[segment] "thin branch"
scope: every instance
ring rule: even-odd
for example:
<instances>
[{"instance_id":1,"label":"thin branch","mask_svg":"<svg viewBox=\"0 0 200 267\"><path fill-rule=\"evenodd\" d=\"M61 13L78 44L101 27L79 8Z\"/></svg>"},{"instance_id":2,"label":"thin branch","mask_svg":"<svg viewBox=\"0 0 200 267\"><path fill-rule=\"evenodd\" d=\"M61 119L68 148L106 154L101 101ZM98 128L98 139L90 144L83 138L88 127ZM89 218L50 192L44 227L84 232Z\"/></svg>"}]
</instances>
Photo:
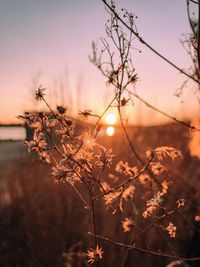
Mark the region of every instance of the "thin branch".
<instances>
[{"instance_id":1,"label":"thin branch","mask_svg":"<svg viewBox=\"0 0 200 267\"><path fill-rule=\"evenodd\" d=\"M135 97L145 104L148 107L165 116L166 117L167 117L172 120L188 128L189 128L194 131L194 130L200 132L200 129L196 128L195 126L191 126L191 125L183 121L176 118L161 110L152 105L138 95L139 94L134 93L131 91L127 89L125 90L131 95Z\"/></svg>"},{"instance_id":2,"label":"thin branch","mask_svg":"<svg viewBox=\"0 0 200 267\"><path fill-rule=\"evenodd\" d=\"M148 162L146 164L139 172L139 173L134 176L129 178L129 179L122 183L99 195L93 198L93 200L96 200L100 198L117 190L124 187L126 185L130 183L134 180L138 178L139 178L139 177L149 166L149 165L153 159L153 155Z\"/></svg>"},{"instance_id":3,"label":"thin branch","mask_svg":"<svg viewBox=\"0 0 200 267\"><path fill-rule=\"evenodd\" d=\"M74 184L71 184L73 188L79 197L85 205L86 208L89 209L90 209L89 205L88 204L82 195L77 189Z\"/></svg>"},{"instance_id":4,"label":"thin branch","mask_svg":"<svg viewBox=\"0 0 200 267\"><path fill-rule=\"evenodd\" d=\"M102 0L102 1L105 5L118 19L123 25L137 37L140 42L148 48L155 54L166 62L181 73L182 74L183 74L194 81L199 84L200 83L199 80L198 80L189 74L187 73L163 55L155 49L149 44L140 36L138 32L137 32L127 24L113 8L108 4L106 0Z\"/></svg>"},{"instance_id":5,"label":"thin branch","mask_svg":"<svg viewBox=\"0 0 200 267\"><path fill-rule=\"evenodd\" d=\"M95 236L99 239L115 245L121 247L128 248L130 250L136 251L138 252L161 257L173 259L185 261L200 261L200 257L191 257L193 258L187 257L179 257L169 254L156 251L148 250L150 249L145 249L134 246L124 244L120 242L118 242L108 238L100 236L101 235L97 235ZM87 234L94 236L94 234L90 232Z\"/></svg>"}]
</instances>

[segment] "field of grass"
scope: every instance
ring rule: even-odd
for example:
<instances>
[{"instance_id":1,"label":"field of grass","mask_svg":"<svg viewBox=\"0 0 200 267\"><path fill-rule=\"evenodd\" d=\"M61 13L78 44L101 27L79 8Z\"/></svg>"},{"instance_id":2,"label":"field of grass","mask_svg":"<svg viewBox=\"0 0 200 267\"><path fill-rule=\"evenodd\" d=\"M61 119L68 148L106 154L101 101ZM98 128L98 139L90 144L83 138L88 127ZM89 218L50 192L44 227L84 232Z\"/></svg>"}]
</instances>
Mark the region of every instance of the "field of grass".
<instances>
[{"instance_id":1,"label":"field of grass","mask_svg":"<svg viewBox=\"0 0 200 267\"><path fill-rule=\"evenodd\" d=\"M0 247L0 267L45 267L49 266L56 267L71 267L88 266L85 254L88 248L92 246L93 242L92 238L88 235L88 231L92 231L88 210L84 208L78 197L66 183L60 184L54 184L51 178L51 170L48 166L38 162L36 158L24 152L23 144L11 143L13 144L0 144L3 151L0 162L1 166L0 171L1 178L0 183L0 233L1 238ZM168 195L167 202L172 204L179 198L186 199L186 205L172 218L177 227L177 236L173 241L157 226L151 227L145 236L138 239L136 246L146 249L160 251L177 256L191 257L200 256L200 223L193 219L199 212L198 208L200 203L200 164L197 158L191 157L188 149L189 135L189 130L179 125L172 123L167 125L152 127L132 127L128 129L131 139L140 154L145 156L146 150L155 148L159 146L173 146L181 150L184 155L183 159L172 164L166 160L166 165L169 170L165 178L172 180L168 190L172 193ZM106 237L112 237L117 241L129 244L129 234L124 234L121 226L122 214L118 211L114 214L109 213L101 199L97 205L97 232ZM113 165L103 174L107 176L114 171L115 163L122 159L136 166L136 161L131 152L122 133L118 131L114 137L99 137L98 141L107 147L112 147L115 155ZM156 266L163 267L173 260L134 251L128 254L125 266L133 266L140 267L145 266L152 267ZM98 241L105 253L100 266L120 266L121 259L126 250L103 241ZM142 205L145 194L145 188L136 183L136 191L132 206L137 210L143 209ZM146 223L138 218L137 225L144 228ZM131 212L125 205L124 211L127 215ZM189 264L189 266L198 266L199 262Z\"/></svg>"}]
</instances>

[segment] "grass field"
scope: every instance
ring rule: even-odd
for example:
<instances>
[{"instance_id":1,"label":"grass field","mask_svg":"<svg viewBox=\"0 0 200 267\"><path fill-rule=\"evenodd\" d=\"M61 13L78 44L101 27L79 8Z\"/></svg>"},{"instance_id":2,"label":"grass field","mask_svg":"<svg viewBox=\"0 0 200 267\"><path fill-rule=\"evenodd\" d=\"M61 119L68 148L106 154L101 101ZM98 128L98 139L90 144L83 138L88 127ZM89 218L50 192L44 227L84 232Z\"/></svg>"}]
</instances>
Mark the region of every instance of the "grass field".
<instances>
[{"instance_id":1,"label":"grass field","mask_svg":"<svg viewBox=\"0 0 200 267\"><path fill-rule=\"evenodd\" d=\"M49 266L56 267L64 266L69 267L88 266L85 256L86 249L92 245L92 238L87 235L90 230L90 217L77 196L66 183L56 185L52 182L49 167L37 161L35 157L28 154L22 142L0 143L1 154L0 159L0 173L1 177L0 184L0 234L1 238L0 249L0 267L45 267ZM199 212L200 167L199 160L190 156L188 148L189 132L186 128L173 123L167 125L152 127L129 127L129 134L140 154L144 156L146 150L159 146L170 145L182 150L184 157L172 166L170 162L166 162L169 171L166 175L166 179L170 178L173 182L170 186L170 191L174 194L168 196L167 201L172 204L178 198L186 198L186 206L174 217L178 230L176 239L171 240L157 227L153 227L137 241L137 246L148 249L157 250L180 256L199 256L200 239L199 228L199 223L194 220L195 215ZM129 235L124 235L121 226L122 214L118 212L112 216L104 207L103 201L99 201L97 208L97 231L104 236L112 237L121 242L128 243ZM99 137L98 141L108 147L112 147L115 155L113 166L104 172L106 176L114 171L115 164L121 158L133 165L137 164L121 132L117 132L115 137ZM134 252L129 254L125 266L147 267L166 266L171 260L165 258ZM121 255L125 254L125 249L100 241L104 251L104 256L101 266L119 266ZM145 192L139 184L136 184L136 194L134 200L135 209L141 210ZM125 213L130 213L129 209L125 206ZM199 266L197 262L188 266ZM143 226L144 222L137 221L139 225Z\"/></svg>"}]
</instances>

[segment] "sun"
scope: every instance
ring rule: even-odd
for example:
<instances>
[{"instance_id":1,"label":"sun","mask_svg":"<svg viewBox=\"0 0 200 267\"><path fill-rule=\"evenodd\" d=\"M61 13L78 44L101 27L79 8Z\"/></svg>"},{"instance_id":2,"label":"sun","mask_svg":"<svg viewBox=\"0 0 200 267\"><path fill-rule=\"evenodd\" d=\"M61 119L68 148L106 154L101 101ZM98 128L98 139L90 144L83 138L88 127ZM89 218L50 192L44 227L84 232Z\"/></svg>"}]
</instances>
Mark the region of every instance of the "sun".
<instances>
[{"instance_id":1,"label":"sun","mask_svg":"<svg viewBox=\"0 0 200 267\"><path fill-rule=\"evenodd\" d=\"M111 113L107 114L105 118L105 122L109 125L114 125L116 122L116 118L115 114Z\"/></svg>"},{"instance_id":2,"label":"sun","mask_svg":"<svg viewBox=\"0 0 200 267\"><path fill-rule=\"evenodd\" d=\"M115 130L113 126L109 126L108 128L107 126L106 133L108 136L113 136L115 132Z\"/></svg>"}]
</instances>

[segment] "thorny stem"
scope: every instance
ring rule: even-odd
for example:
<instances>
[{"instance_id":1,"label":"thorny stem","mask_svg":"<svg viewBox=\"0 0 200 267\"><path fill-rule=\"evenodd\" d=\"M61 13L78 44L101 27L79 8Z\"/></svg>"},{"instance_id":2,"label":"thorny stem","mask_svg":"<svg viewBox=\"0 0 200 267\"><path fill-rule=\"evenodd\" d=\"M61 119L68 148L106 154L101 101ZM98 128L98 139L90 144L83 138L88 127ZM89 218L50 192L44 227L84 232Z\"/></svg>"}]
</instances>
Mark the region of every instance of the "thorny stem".
<instances>
[{"instance_id":1,"label":"thorny stem","mask_svg":"<svg viewBox=\"0 0 200 267\"><path fill-rule=\"evenodd\" d=\"M164 56L150 45L140 36L138 32L134 31L134 29L129 26L120 16L107 2L106 0L102 0L102 1L105 5L118 19L124 26L136 36L141 43L147 47L155 54L166 62L181 73L182 74L183 74L194 81L199 84L200 83L199 80L190 75L184 71L179 67L171 61Z\"/></svg>"},{"instance_id":2,"label":"thorny stem","mask_svg":"<svg viewBox=\"0 0 200 267\"><path fill-rule=\"evenodd\" d=\"M104 241L120 247L128 248L130 250L136 251L138 252L162 257L167 258L178 260L187 261L200 261L200 257L191 257L193 258L187 257L179 257L169 254L156 251L145 249L134 246L124 244L120 242L118 242L108 238L100 236L101 235L96 235L97 238L102 240ZM89 231L89 235L95 236L94 235L94 233L90 233Z\"/></svg>"}]
</instances>

